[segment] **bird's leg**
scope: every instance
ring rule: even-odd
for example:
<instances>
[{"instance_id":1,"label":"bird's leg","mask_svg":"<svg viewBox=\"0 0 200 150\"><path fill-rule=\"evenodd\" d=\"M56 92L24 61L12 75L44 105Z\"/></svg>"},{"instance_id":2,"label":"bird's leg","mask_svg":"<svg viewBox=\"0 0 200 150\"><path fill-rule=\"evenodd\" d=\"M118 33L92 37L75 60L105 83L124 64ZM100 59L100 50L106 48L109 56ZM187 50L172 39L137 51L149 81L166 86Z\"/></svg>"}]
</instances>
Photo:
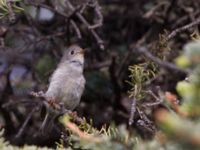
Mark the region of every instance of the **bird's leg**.
<instances>
[{"instance_id":1,"label":"bird's leg","mask_svg":"<svg viewBox=\"0 0 200 150\"><path fill-rule=\"evenodd\" d=\"M49 125L52 121L51 120L55 118L53 117L54 118L50 118L50 114L49 109L51 108L48 108L49 106L55 110L59 110L60 108L60 107L55 98L47 97L45 97L44 105L45 105L47 112L46 110L46 114L41 126L40 129L41 132L44 133L44 131ZM50 123L49 120L49 118L50 119Z\"/></svg>"},{"instance_id":2,"label":"bird's leg","mask_svg":"<svg viewBox=\"0 0 200 150\"><path fill-rule=\"evenodd\" d=\"M53 121L57 118L65 114L66 113L71 113L71 111L65 108L64 103L60 102L62 103L59 103L55 100L57 99L52 98L48 98L47 100L46 98L46 101L50 107L51 106L54 110L58 110L59 112L59 114L58 115L54 115L50 120L49 122L50 114L50 112L49 112L47 107L47 112L45 116L44 120L40 128L40 132L41 130L43 134L44 132L44 131L49 125L53 124Z\"/></svg>"},{"instance_id":3,"label":"bird's leg","mask_svg":"<svg viewBox=\"0 0 200 150\"><path fill-rule=\"evenodd\" d=\"M39 130L39 132L40 130L43 135L44 131L44 130L47 125L49 117L49 112L47 110L47 112L41 126Z\"/></svg>"},{"instance_id":4,"label":"bird's leg","mask_svg":"<svg viewBox=\"0 0 200 150\"><path fill-rule=\"evenodd\" d=\"M55 110L60 110L61 108L60 104L57 102L59 101L54 98L50 97L46 97L46 101L49 106Z\"/></svg>"},{"instance_id":5,"label":"bird's leg","mask_svg":"<svg viewBox=\"0 0 200 150\"><path fill-rule=\"evenodd\" d=\"M43 131L48 131L46 133L52 132L51 131L52 129L54 124L54 120L55 120L57 115L53 114L52 113L50 118L50 114L48 111L47 114L46 113L45 118L40 129L41 133L44 134L45 132Z\"/></svg>"}]
</instances>

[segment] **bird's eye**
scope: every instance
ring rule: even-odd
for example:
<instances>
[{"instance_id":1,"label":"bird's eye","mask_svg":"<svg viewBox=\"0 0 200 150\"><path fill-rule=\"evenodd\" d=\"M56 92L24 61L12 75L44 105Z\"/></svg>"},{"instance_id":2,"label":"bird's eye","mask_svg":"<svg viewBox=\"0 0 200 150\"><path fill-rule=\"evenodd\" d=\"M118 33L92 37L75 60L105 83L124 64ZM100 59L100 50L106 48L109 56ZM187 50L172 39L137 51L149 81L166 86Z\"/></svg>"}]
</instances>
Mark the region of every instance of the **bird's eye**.
<instances>
[{"instance_id":1,"label":"bird's eye","mask_svg":"<svg viewBox=\"0 0 200 150\"><path fill-rule=\"evenodd\" d=\"M70 54L73 55L74 53L74 51L71 51Z\"/></svg>"}]
</instances>

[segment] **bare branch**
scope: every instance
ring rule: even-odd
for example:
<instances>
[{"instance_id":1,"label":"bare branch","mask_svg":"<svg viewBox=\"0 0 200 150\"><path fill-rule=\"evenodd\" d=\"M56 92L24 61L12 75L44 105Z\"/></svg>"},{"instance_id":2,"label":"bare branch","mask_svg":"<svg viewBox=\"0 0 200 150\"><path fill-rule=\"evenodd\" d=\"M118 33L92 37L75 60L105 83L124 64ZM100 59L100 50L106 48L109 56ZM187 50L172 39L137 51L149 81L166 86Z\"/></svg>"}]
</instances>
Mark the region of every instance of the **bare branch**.
<instances>
[{"instance_id":1,"label":"bare branch","mask_svg":"<svg viewBox=\"0 0 200 150\"><path fill-rule=\"evenodd\" d=\"M137 51L142 54L150 60L157 64L158 65L166 69L168 69L180 72L185 73L187 74L191 72L190 70L184 69L186 70L177 67L177 66L172 63L165 61L162 60L150 53L146 48L147 47L139 47L138 46Z\"/></svg>"},{"instance_id":2,"label":"bare branch","mask_svg":"<svg viewBox=\"0 0 200 150\"><path fill-rule=\"evenodd\" d=\"M27 125L33 114L34 113L35 113L38 108L36 107L32 109L32 110L27 117L24 122L20 129L16 135L15 138L17 138L21 137L21 136L24 132Z\"/></svg>"},{"instance_id":3,"label":"bare branch","mask_svg":"<svg viewBox=\"0 0 200 150\"><path fill-rule=\"evenodd\" d=\"M131 111L129 119L129 126L131 126L134 122L134 118L136 110L136 100L134 97L132 100Z\"/></svg>"},{"instance_id":4,"label":"bare branch","mask_svg":"<svg viewBox=\"0 0 200 150\"><path fill-rule=\"evenodd\" d=\"M189 29L195 26L200 24L200 18L199 18L194 21L186 25L181 27L174 30L168 35L166 40L168 41L169 40L173 38L179 33L181 33L181 32Z\"/></svg>"},{"instance_id":5,"label":"bare branch","mask_svg":"<svg viewBox=\"0 0 200 150\"><path fill-rule=\"evenodd\" d=\"M81 39L82 37L80 30L74 21L71 19L70 22L76 33L78 38Z\"/></svg>"}]
</instances>

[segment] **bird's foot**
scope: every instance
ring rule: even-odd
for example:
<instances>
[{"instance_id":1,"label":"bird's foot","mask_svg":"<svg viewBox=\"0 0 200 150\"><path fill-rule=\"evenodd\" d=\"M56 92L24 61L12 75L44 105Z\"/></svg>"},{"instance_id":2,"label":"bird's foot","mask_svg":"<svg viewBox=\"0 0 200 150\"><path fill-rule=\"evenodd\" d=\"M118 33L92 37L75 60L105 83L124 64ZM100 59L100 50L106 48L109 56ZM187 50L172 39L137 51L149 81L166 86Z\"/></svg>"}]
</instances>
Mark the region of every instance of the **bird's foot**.
<instances>
[{"instance_id":1,"label":"bird's foot","mask_svg":"<svg viewBox=\"0 0 200 150\"><path fill-rule=\"evenodd\" d=\"M77 116L78 116L76 111L72 112L69 114L73 117L71 118L77 118Z\"/></svg>"},{"instance_id":2,"label":"bird's foot","mask_svg":"<svg viewBox=\"0 0 200 150\"><path fill-rule=\"evenodd\" d=\"M60 102L59 104L61 108L60 110L60 114L64 115L66 113L71 113L72 111L65 108L64 103Z\"/></svg>"},{"instance_id":3,"label":"bird's foot","mask_svg":"<svg viewBox=\"0 0 200 150\"><path fill-rule=\"evenodd\" d=\"M38 133L39 134L44 136L47 128L48 127L48 123L50 118L49 117L49 113L47 112L41 126L40 127Z\"/></svg>"},{"instance_id":4,"label":"bird's foot","mask_svg":"<svg viewBox=\"0 0 200 150\"><path fill-rule=\"evenodd\" d=\"M55 110L61 110L61 106L55 98L49 97L47 98L46 99L47 104Z\"/></svg>"}]
</instances>

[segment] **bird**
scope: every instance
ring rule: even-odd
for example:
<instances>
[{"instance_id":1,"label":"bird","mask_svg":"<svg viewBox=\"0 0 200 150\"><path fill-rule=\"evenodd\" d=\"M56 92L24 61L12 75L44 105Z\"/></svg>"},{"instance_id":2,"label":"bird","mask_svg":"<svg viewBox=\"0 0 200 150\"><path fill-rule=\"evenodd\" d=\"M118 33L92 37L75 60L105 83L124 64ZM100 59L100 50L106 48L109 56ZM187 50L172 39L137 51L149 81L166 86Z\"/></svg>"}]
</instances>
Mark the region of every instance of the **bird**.
<instances>
[{"instance_id":1,"label":"bird","mask_svg":"<svg viewBox=\"0 0 200 150\"><path fill-rule=\"evenodd\" d=\"M45 104L47 111L45 118L40 129L41 130L43 131L46 126L48 121L47 121L50 115L54 114L55 107L52 107L58 104L58 106L62 106L63 107L59 109L60 114L64 114L66 110L68 111L72 111L77 107L80 102L80 100L84 90L86 81L84 75L83 76L84 62L84 49L83 49L77 45L72 45L65 51L61 60L57 67L50 78L48 88L46 92L42 94L43 96L47 101ZM53 105L51 105L51 101L53 101Z\"/></svg>"},{"instance_id":2,"label":"bird","mask_svg":"<svg viewBox=\"0 0 200 150\"><path fill-rule=\"evenodd\" d=\"M79 103L85 87L85 79L83 74L84 64L84 50L80 47L76 45L71 45L65 52L58 66L51 76L49 85L48 89L45 94L45 98L48 99L52 99L63 104L66 109L70 110L74 110L77 106Z\"/></svg>"}]
</instances>

